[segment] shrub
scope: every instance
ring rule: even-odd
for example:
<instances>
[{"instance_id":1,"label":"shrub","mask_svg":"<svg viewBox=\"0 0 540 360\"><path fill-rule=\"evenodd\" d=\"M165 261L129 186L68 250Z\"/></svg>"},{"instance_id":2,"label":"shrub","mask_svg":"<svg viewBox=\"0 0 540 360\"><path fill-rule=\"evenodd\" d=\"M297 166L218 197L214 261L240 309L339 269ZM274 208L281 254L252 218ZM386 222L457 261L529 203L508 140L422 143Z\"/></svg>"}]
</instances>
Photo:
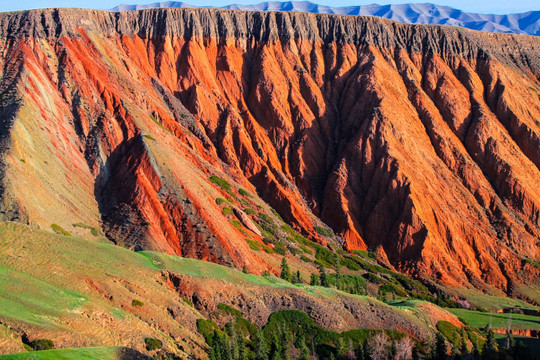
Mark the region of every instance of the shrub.
<instances>
[{"instance_id":1,"label":"shrub","mask_svg":"<svg viewBox=\"0 0 540 360\"><path fill-rule=\"evenodd\" d=\"M246 214L251 215L256 214L256 211L251 208L245 208L244 211Z\"/></svg>"},{"instance_id":2,"label":"shrub","mask_svg":"<svg viewBox=\"0 0 540 360\"><path fill-rule=\"evenodd\" d=\"M241 225L240 221L236 220L230 220L229 222L235 227L243 233L245 233L245 230L243 228L242 223Z\"/></svg>"},{"instance_id":3,"label":"shrub","mask_svg":"<svg viewBox=\"0 0 540 360\"><path fill-rule=\"evenodd\" d=\"M335 265L336 259L336 257L332 251L322 246L318 245L316 248L316 252L315 256L317 260L321 260L326 263L328 264Z\"/></svg>"},{"instance_id":4,"label":"shrub","mask_svg":"<svg viewBox=\"0 0 540 360\"><path fill-rule=\"evenodd\" d=\"M144 339L144 340L146 347L147 350L150 351L161 349L163 346L162 342L159 339L148 337Z\"/></svg>"},{"instance_id":5,"label":"shrub","mask_svg":"<svg viewBox=\"0 0 540 360\"><path fill-rule=\"evenodd\" d=\"M270 254L274 253L274 250L271 248L265 245L262 245L263 249L266 253Z\"/></svg>"},{"instance_id":6,"label":"shrub","mask_svg":"<svg viewBox=\"0 0 540 360\"><path fill-rule=\"evenodd\" d=\"M368 273L361 275L370 282L374 284L382 284L386 282L380 277L372 273Z\"/></svg>"},{"instance_id":7,"label":"shrub","mask_svg":"<svg viewBox=\"0 0 540 360\"><path fill-rule=\"evenodd\" d=\"M283 242L279 241L275 244L274 251L274 252L281 255L285 255L287 251L287 248Z\"/></svg>"},{"instance_id":8,"label":"shrub","mask_svg":"<svg viewBox=\"0 0 540 360\"><path fill-rule=\"evenodd\" d=\"M228 207L224 207L222 211L222 214L226 216L229 215L233 215L234 213L232 209Z\"/></svg>"},{"instance_id":9,"label":"shrub","mask_svg":"<svg viewBox=\"0 0 540 360\"><path fill-rule=\"evenodd\" d=\"M193 307L193 305L192 301L187 298L183 298L183 300L182 298L183 302L192 307Z\"/></svg>"},{"instance_id":10,"label":"shrub","mask_svg":"<svg viewBox=\"0 0 540 360\"><path fill-rule=\"evenodd\" d=\"M379 288L379 292L383 293L390 292L402 297L407 297L407 293L401 286L393 284L388 283L383 285Z\"/></svg>"},{"instance_id":11,"label":"shrub","mask_svg":"<svg viewBox=\"0 0 540 360\"><path fill-rule=\"evenodd\" d=\"M443 335L454 345L458 347L461 345L461 341L460 330L456 326L451 323L447 321L441 320L443 321L438 321L436 326L438 331Z\"/></svg>"},{"instance_id":12,"label":"shrub","mask_svg":"<svg viewBox=\"0 0 540 360\"><path fill-rule=\"evenodd\" d=\"M256 251L260 251L261 249L261 244L253 240L249 239L247 239L247 241L251 249Z\"/></svg>"},{"instance_id":13,"label":"shrub","mask_svg":"<svg viewBox=\"0 0 540 360\"><path fill-rule=\"evenodd\" d=\"M328 229L323 227L317 226L314 227L315 231L320 235L328 237L333 237L333 232Z\"/></svg>"},{"instance_id":14,"label":"shrub","mask_svg":"<svg viewBox=\"0 0 540 360\"><path fill-rule=\"evenodd\" d=\"M290 234L292 234L294 231L290 226L285 224L286 225L281 225L281 229L287 233Z\"/></svg>"},{"instance_id":15,"label":"shrub","mask_svg":"<svg viewBox=\"0 0 540 360\"><path fill-rule=\"evenodd\" d=\"M216 330L220 331L221 330L218 326L214 321L201 318L196 320L197 328L198 332L205 338L208 343L211 338Z\"/></svg>"},{"instance_id":16,"label":"shrub","mask_svg":"<svg viewBox=\"0 0 540 360\"><path fill-rule=\"evenodd\" d=\"M51 227L55 233L62 235L69 236L71 236L71 234L58 225L56 224L52 224Z\"/></svg>"},{"instance_id":17,"label":"shrub","mask_svg":"<svg viewBox=\"0 0 540 360\"><path fill-rule=\"evenodd\" d=\"M73 227L77 227L86 229L90 230L92 235L94 236L98 236L100 235L100 231L96 228L92 227L81 222L76 223L72 224Z\"/></svg>"},{"instance_id":18,"label":"shrub","mask_svg":"<svg viewBox=\"0 0 540 360\"><path fill-rule=\"evenodd\" d=\"M29 344L31 348L35 351L45 350L49 350L54 348L54 343L52 340L48 339L38 339L33 341Z\"/></svg>"},{"instance_id":19,"label":"shrub","mask_svg":"<svg viewBox=\"0 0 540 360\"><path fill-rule=\"evenodd\" d=\"M209 179L211 182L217 185L227 192L231 191L231 187L230 183L223 179L217 176L214 175L209 178Z\"/></svg>"},{"instance_id":20,"label":"shrub","mask_svg":"<svg viewBox=\"0 0 540 360\"><path fill-rule=\"evenodd\" d=\"M227 203L231 202L223 198L218 197L218 198L215 199L216 204L219 205L224 204L222 203Z\"/></svg>"},{"instance_id":21,"label":"shrub","mask_svg":"<svg viewBox=\"0 0 540 360\"><path fill-rule=\"evenodd\" d=\"M343 258L340 262L350 270L354 271L358 271L362 269L362 267L354 261L349 258Z\"/></svg>"},{"instance_id":22,"label":"shrub","mask_svg":"<svg viewBox=\"0 0 540 360\"><path fill-rule=\"evenodd\" d=\"M295 255L300 255L302 252L303 251L293 246L287 246L288 251L292 254Z\"/></svg>"},{"instance_id":23,"label":"shrub","mask_svg":"<svg viewBox=\"0 0 540 360\"><path fill-rule=\"evenodd\" d=\"M310 263L313 261L309 258L303 255L301 255L300 259L305 262Z\"/></svg>"},{"instance_id":24,"label":"shrub","mask_svg":"<svg viewBox=\"0 0 540 360\"><path fill-rule=\"evenodd\" d=\"M251 197L251 194L246 190L242 188L241 187L238 191L242 196Z\"/></svg>"},{"instance_id":25,"label":"shrub","mask_svg":"<svg viewBox=\"0 0 540 360\"><path fill-rule=\"evenodd\" d=\"M405 289L411 291L415 291L429 293L429 291L423 284L416 280L414 280L402 274L396 273L394 277Z\"/></svg>"},{"instance_id":26,"label":"shrub","mask_svg":"<svg viewBox=\"0 0 540 360\"><path fill-rule=\"evenodd\" d=\"M219 303L218 305L218 309L227 314L239 318L243 316L242 312L241 311L236 309L233 307L223 303Z\"/></svg>"},{"instance_id":27,"label":"shrub","mask_svg":"<svg viewBox=\"0 0 540 360\"><path fill-rule=\"evenodd\" d=\"M132 306L136 307L140 307L144 305L145 304L141 301L137 299L133 299L132 302Z\"/></svg>"},{"instance_id":28,"label":"shrub","mask_svg":"<svg viewBox=\"0 0 540 360\"><path fill-rule=\"evenodd\" d=\"M144 137L148 139L154 141L158 141L150 135L145 134L144 136L143 134Z\"/></svg>"},{"instance_id":29,"label":"shrub","mask_svg":"<svg viewBox=\"0 0 540 360\"><path fill-rule=\"evenodd\" d=\"M268 215L262 212L258 212L258 223L262 230L268 233L272 238L275 234L276 228L276 225L272 218Z\"/></svg>"}]
</instances>

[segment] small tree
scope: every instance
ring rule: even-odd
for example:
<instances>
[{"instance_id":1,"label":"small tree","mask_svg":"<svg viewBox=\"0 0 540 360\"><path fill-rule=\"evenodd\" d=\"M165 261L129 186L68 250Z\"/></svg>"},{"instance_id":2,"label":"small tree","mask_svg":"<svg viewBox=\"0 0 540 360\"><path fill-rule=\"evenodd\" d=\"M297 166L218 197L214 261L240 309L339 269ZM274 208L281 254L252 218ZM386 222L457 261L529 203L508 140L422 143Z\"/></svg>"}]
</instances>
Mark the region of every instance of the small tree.
<instances>
[{"instance_id":1,"label":"small tree","mask_svg":"<svg viewBox=\"0 0 540 360\"><path fill-rule=\"evenodd\" d=\"M490 326L488 325L485 330L487 334L486 339L486 341L483 348L482 354L482 358L487 360L496 359L497 357L497 347L494 333Z\"/></svg>"},{"instance_id":2,"label":"small tree","mask_svg":"<svg viewBox=\"0 0 540 360\"><path fill-rule=\"evenodd\" d=\"M285 280L291 282L291 272L286 259L285 257L282 258L281 269L281 273L280 277Z\"/></svg>"},{"instance_id":3,"label":"small tree","mask_svg":"<svg viewBox=\"0 0 540 360\"><path fill-rule=\"evenodd\" d=\"M443 335L439 332L437 332L436 337L436 341L434 351L434 358L440 360L447 359L447 347L445 339Z\"/></svg>"},{"instance_id":4,"label":"small tree","mask_svg":"<svg viewBox=\"0 0 540 360\"><path fill-rule=\"evenodd\" d=\"M462 356L468 354L467 341L467 339L466 334L464 329L461 329L461 344L460 351Z\"/></svg>"},{"instance_id":5,"label":"small tree","mask_svg":"<svg viewBox=\"0 0 540 360\"><path fill-rule=\"evenodd\" d=\"M475 360L476 358L476 360L480 359L480 352L477 339L474 341L473 342L473 347L472 354Z\"/></svg>"},{"instance_id":6,"label":"small tree","mask_svg":"<svg viewBox=\"0 0 540 360\"><path fill-rule=\"evenodd\" d=\"M341 262L338 254L336 253L334 253L334 259L336 270L336 287L338 290L342 290L343 288L343 276L341 270Z\"/></svg>"},{"instance_id":7,"label":"small tree","mask_svg":"<svg viewBox=\"0 0 540 360\"><path fill-rule=\"evenodd\" d=\"M255 335L254 346L255 360L268 360L268 356L269 350L268 346L264 337L261 330L258 330Z\"/></svg>"},{"instance_id":8,"label":"small tree","mask_svg":"<svg viewBox=\"0 0 540 360\"><path fill-rule=\"evenodd\" d=\"M379 332L381 333L376 334L373 338L368 341L368 354L372 360L386 360L389 354L388 349L390 343L388 337L384 332Z\"/></svg>"},{"instance_id":9,"label":"small tree","mask_svg":"<svg viewBox=\"0 0 540 360\"><path fill-rule=\"evenodd\" d=\"M329 287L329 284L327 276L324 265L320 264L319 266L319 270L320 274L319 273L320 281L320 285L324 287Z\"/></svg>"},{"instance_id":10,"label":"small tree","mask_svg":"<svg viewBox=\"0 0 540 360\"><path fill-rule=\"evenodd\" d=\"M316 286L320 285L320 279L318 275L312 273L310 277L310 285L312 286Z\"/></svg>"},{"instance_id":11,"label":"small tree","mask_svg":"<svg viewBox=\"0 0 540 360\"><path fill-rule=\"evenodd\" d=\"M303 336L298 339L298 343L300 352L298 359L299 360L309 360L309 350L306 344L305 339Z\"/></svg>"},{"instance_id":12,"label":"small tree","mask_svg":"<svg viewBox=\"0 0 540 360\"><path fill-rule=\"evenodd\" d=\"M413 348L414 350L415 345L411 338L409 337L405 337L403 338L397 342L395 347L396 349L395 359L398 360L411 360L412 358Z\"/></svg>"},{"instance_id":13,"label":"small tree","mask_svg":"<svg viewBox=\"0 0 540 360\"><path fill-rule=\"evenodd\" d=\"M150 351L160 349L163 347L162 342L158 339L148 337L144 339L144 340L146 347L147 350Z\"/></svg>"},{"instance_id":14,"label":"small tree","mask_svg":"<svg viewBox=\"0 0 540 360\"><path fill-rule=\"evenodd\" d=\"M302 282L301 277L300 271L298 269L292 276L292 283L295 284L300 283Z\"/></svg>"},{"instance_id":15,"label":"small tree","mask_svg":"<svg viewBox=\"0 0 540 360\"><path fill-rule=\"evenodd\" d=\"M54 348L54 343L52 340L48 339L38 339L33 341L29 344L32 349L36 351L43 350L49 350Z\"/></svg>"},{"instance_id":16,"label":"small tree","mask_svg":"<svg viewBox=\"0 0 540 360\"><path fill-rule=\"evenodd\" d=\"M290 360L291 358L290 356L291 344L293 336L291 332L287 329L285 329L283 333L282 339L281 352L281 359L284 360Z\"/></svg>"},{"instance_id":17,"label":"small tree","mask_svg":"<svg viewBox=\"0 0 540 360\"><path fill-rule=\"evenodd\" d=\"M245 265L244 264L242 271L244 274L248 274L247 266Z\"/></svg>"},{"instance_id":18,"label":"small tree","mask_svg":"<svg viewBox=\"0 0 540 360\"><path fill-rule=\"evenodd\" d=\"M358 346L355 352L356 359L363 360L364 358L364 347L361 341L360 343L359 341Z\"/></svg>"},{"instance_id":19,"label":"small tree","mask_svg":"<svg viewBox=\"0 0 540 360\"><path fill-rule=\"evenodd\" d=\"M340 337L337 342L336 347L336 351L339 359L345 356L347 351L344 340L342 337Z\"/></svg>"}]
</instances>

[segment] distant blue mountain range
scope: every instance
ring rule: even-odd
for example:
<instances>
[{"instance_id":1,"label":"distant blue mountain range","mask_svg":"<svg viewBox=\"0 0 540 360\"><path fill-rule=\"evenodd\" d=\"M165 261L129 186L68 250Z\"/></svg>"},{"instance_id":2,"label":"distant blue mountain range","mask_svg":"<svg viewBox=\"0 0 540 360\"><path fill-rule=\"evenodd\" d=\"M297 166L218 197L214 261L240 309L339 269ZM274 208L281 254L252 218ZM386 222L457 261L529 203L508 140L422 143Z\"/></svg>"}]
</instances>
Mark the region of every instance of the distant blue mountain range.
<instances>
[{"instance_id":1,"label":"distant blue mountain range","mask_svg":"<svg viewBox=\"0 0 540 360\"><path fill-rule=\"evenodd\" d=\"M481 31L535 35L540 36L540 11L532 11L523 13L503 15L469 13L449 7L430 4L379 5L375 4L362 6L332 7L320 5L305 1L299 2L290 1L284 2L265 2L253 5L239 5L235 4L219 7L225 9L255 11L293 11L315 13L350 15L377 16L405 23L422 24L433 24L458 26ZM147 5L120 5L110 10L113 11L125 11L155 8L174 8L197 7L181 2L161 2Z\"/></svg>"}]
</instances>

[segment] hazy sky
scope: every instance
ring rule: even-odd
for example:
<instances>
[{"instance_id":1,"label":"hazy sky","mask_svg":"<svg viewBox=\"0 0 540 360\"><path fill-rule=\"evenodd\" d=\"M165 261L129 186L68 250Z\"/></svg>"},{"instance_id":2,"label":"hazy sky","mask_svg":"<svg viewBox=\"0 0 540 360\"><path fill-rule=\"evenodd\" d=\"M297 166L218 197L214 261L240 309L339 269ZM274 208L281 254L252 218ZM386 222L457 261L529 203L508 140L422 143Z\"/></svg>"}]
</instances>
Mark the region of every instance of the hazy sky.
<instances>
[{"instance_id":1,"label":"hazy sky","mask_svg":"<svg viewBox=\"0 0 540 360\"><path fill-rule=\"evenodd\" d=\"M0 11L10 11L36 8L59 7L70 7L104 9L109 9L120 4L145 4L154 3L160 1L144 0L38 0L0 0ZM540 10L540 1L536 0L437 0L432 3L449 6L470 12L487 13L510 13L523 12L533 10ZM428 0L416 1L400 0L402 1L382 0L313 0L312 2L325 5L337 6L364 5L375 3L384 4L421 3L432 2ZM262 0L187 0L186 3L194 5L207 5L220 6L228 4L254 4L264 2Z\"/></svg>"}]
</instances>

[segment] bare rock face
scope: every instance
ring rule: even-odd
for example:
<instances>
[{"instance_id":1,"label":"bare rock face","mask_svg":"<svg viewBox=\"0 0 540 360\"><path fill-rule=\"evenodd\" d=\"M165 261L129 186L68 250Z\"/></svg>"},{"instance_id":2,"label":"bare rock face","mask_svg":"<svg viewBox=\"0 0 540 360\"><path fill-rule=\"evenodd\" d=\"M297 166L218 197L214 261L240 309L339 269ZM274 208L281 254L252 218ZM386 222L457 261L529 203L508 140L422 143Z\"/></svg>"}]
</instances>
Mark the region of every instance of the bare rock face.
<instances>
[{"instance_id":1,"label":"bare rock face","mask_svg":"<svg viewBox=\"0 0 540 360\"><path fill-rule=\"evenodd\" d=\"M160 9L122 13L64 9L0 14L1 132L3 158L2 217L48 226L52 223L70 224L76 221L102 225L107 236L118 243L264 270L266 261L250 251L243 236L221 214L214 198L227 195L207 180L215 173L235 184L251 187L297 229L316 238L316 216L344 238L346 249L378 249L396 269L451 285L472 285L483 290L493 286L513 294L522 283L538 281L539 270L527 261L540 259L540 40L536 37L482 33L450 27L406 25L374 18L288 13L245 12L198 9ZM238 217L247 228L260 235L247 215Z\"/></svg>"},{"instance_id":2,"label":"bare rock face","mask_svg":"<svg viewBox=\"0 0 540 360\"><path fill-rule=\"evenodd\" d=\"M261 237L262 235L260 231L250 218L241 210L235 207L233 210L237 218L241 221L244 226L258 236Z\"/></svg>"}]
</instances>

